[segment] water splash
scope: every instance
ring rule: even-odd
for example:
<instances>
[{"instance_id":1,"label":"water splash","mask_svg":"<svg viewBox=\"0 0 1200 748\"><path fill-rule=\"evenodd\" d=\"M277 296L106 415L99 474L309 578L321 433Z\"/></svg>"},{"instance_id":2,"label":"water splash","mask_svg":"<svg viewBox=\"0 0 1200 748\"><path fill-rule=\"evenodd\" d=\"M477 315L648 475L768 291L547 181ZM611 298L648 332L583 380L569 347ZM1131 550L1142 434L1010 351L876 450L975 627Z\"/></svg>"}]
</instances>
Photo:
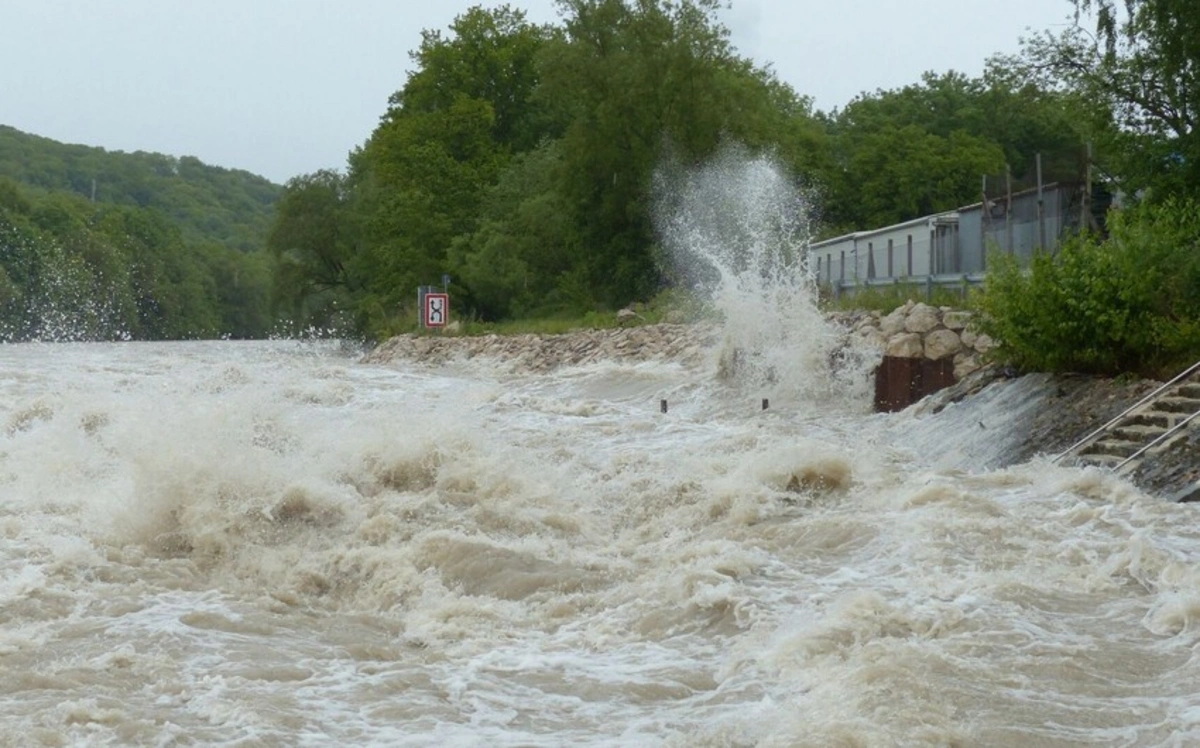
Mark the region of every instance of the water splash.
<instances>
[{"instance_id":1,"label":"water splash","mask_svg":"<svg viewBox=\"0 0 1200 748\"><path fill-rule=\"evenodd\" d=\"M720 372L726 380L761 391L813 401L833 398L847 402L866 402L866 373L874 362L868 352L849 343L841 330L827 320L818 307L816 281L806 264L806 250L814 232L812 199L775 158L766 154L754 154L742 146L728 146L708 162L690 167L670 162L657 171L654 182L656 224L670 263L680 281L687 284L720 314L724 330Z\"/></svg>"},{"instance_id":2,"label":"water splash","mask_svg":"<svg viewBox=\"0 0 1200 748\"><path fill-rule=\"evenodd\" d=\"M28 341L50 342L127 341L133 338L129 328L136 316L136 311L118 300L131 294L121 292L132 283L129 268L111 268L99 273L55 239L31 239L4 222L0 222L0 343ZM14 283L9 274L25 280L22 284Z\"/></svg>"}]
</instances>

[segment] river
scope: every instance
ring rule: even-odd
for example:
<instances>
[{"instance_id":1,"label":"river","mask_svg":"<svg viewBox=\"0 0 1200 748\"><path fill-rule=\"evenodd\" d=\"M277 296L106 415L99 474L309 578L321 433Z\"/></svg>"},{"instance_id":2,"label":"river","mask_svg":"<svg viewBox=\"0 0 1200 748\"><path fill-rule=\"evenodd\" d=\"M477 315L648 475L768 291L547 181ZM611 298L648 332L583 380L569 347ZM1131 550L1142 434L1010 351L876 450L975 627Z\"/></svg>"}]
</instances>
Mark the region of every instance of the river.
<instances>
[{"instance_id":1,"label":"river","mask_svg":"<svg viewBox=\"0 0 1200 748\"><path fill-rule=\"evenodd\" d=\"M531 375L491 362L361 364L333 343L278 341L0 345L0 745L876 746L1191 745L1200 742L1200 535L1194 505L1168 505L1100 472L1035 463L979 472L945 457L945 439L909 414L872 415L863 404L774 391L766 411L757 391L717 383L713 364L690 368L665 360L596 364Z\"/></svg>"}]
</instances>

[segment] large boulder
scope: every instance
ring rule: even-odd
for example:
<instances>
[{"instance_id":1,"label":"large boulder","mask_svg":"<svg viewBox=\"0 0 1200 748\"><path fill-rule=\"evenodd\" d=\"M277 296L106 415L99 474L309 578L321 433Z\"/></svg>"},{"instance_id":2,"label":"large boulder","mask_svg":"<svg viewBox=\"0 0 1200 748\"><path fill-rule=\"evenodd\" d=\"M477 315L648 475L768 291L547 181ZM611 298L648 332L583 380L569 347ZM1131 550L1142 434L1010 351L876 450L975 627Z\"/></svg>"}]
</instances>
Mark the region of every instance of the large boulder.
<instances>
[{"instance_id":1,"label":"large boulder","mask_svg":"<svg viewBox=\"0 0 1200 748\"><path fill-rule=\"evenodd\" d=\"M933 360L940 360L954 355L960 352L963 347L958 333L948 329L939 329L928 333L924 340L924 357Z\"/></svg>"},{"instance_id":2,"label":"large boulder","mask_svg":"<svg viewBox=\"0 0 1200 748\"><path fill-rule=\"evenodd\" d=\"M903 306L883 317L880 321L880 330L885 337L890 338L898 333L905 331L905 324L907 313Z\"/></svg>"},{"instance_id":3,"label":"large boulder","mask_svg":"<svg viewBox=\"0 0 1200 748\"><path fill-rule=\"evenodd\" d=\"M945 327L951 330L960 331L966 328L971 319L972 313L965 311L953 311L945 311L942 316L942 322Z\"/></svg>"},{"instance_id":4,"label":"large boulder","mask_svg":"<svg viewBox=\"0 0 1200 748\"><path fill-rule=\"evenodd\" d=\"M905 321L905 328L908 332L923 334L935 329L941 325L938 309L923 303L919 303L914 306L908 314Z\"/></svg>"},{"instance_id":5,"label":"large boulder","mask_svg":"<svg viewBox=\"0 0 1200 748\"><path fill-rule=\"evenodd\" d=\"M905 358L921 358L924 354L924 346L921 335L916 333L901 333L889 338L886 350L886 356Z\"/></svg>"}]
</instances>

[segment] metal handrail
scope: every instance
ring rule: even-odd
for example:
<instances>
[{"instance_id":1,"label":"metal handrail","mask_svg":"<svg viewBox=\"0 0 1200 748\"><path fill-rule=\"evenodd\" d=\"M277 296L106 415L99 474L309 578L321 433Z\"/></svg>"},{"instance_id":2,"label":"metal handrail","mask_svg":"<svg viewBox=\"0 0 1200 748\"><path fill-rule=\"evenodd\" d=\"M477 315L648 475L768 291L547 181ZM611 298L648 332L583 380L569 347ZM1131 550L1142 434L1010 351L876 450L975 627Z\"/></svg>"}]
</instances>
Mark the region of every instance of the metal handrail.
<instances>
[{"instance_id":1,"label":"metal handrail","mask_svg":"<svg viewBox=\"0 0 1200 748\"><path fill-rule=\"evenodd\" d=\"M1144 397L1108 422L1087 435L1054 457L1050 463L1055 463L1059 460L1095 438L1129 415L1133 411L1151 401L1168 388L1200 369L1200 360L1186 370Z\"/></svg>"},{"instance_id":2,"label":"metal handrail","mask_svg":"<svg viewBox=\"0 0 1200 748\"><path fill-rule=\"evenodd\" d=\"M1137 458L1160 443L1168 439L1173 434L1188 425L1188 423L1200 415L1200 410L1198 410L1144 446L1112 468L1114 473L1131 461Z\"/></svg>"}]
</instances>

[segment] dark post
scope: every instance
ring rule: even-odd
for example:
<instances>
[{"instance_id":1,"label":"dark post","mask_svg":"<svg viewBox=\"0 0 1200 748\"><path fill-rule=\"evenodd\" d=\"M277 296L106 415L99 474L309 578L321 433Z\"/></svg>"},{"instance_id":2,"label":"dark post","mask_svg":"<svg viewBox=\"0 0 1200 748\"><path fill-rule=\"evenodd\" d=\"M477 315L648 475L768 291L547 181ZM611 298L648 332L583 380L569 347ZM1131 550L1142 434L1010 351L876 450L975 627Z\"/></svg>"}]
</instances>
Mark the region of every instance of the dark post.
<instances>
[{"instance_id":1,"label":"dark post","mask_svg":"<svg viewBox=\"0 0 1200 748\"><path fill-rule=\"evenodd\" d=\"M1036 153L1037 199L1038 239L1038 250L1043 251L1046 245L1045 226L1045 218L1043 185L1042 162L1041 153Z\"/></svg>"},{"instance_id":2,"label":"dark post","mask_svg":"<svg viewBox=\"0 0 1200 748\"><path fill-rule=\"evenodd\" d=\"M1014 242L1012 220L1012 185L1011 170L1010 166L1006 162L1006 198L1005 221L1007 248L1009 254L1014 253Z\"/></svg>"}]
</instances>

